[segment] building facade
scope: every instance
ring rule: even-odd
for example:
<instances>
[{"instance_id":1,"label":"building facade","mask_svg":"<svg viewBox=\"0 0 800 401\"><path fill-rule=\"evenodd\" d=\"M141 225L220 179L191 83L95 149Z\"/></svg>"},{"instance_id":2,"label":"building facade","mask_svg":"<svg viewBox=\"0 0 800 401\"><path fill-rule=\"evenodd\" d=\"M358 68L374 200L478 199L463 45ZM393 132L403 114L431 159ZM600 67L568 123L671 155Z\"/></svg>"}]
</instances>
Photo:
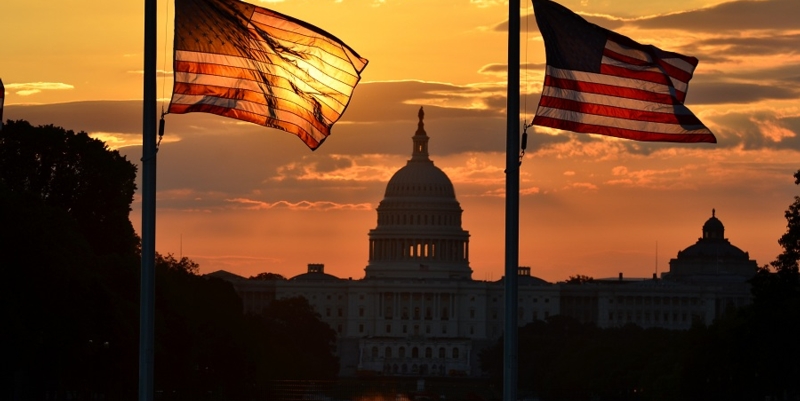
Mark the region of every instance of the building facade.
<instances>
[{"instance_id":1,"label":"building facade","mask_svg":"<svg viewBox=\"0 0 800 401\"><path fill-rule=\"evenodd\" d=\"M342 279L325 272L323 264L309 264L307 272L286 280L251 280L223 271L209 274L230 281L241 296L246 312L258 313L273 300L301 296L307 299L324 321L338 333L338 348L342 375L480 376L478 354L481 349L494 344L503 333L504 281L473 281L469 260L469 233L461 227L462 211L451 180L429 159L427 134L424 128L424 113L420 108L418 127L412 139L411 159L388 182L384 196L377 209L377 226L368 233L369 259L363 279ZM628 324L675 329L688 329L694 320L709 324L727 307L749 303L749 288L745 281L755 273L755 263L725 239L723 226L712 211L712 218L703 226L704 236L670 262L670 272L650 279L598 280L582 284L550 283L532 276L528 266L518 269L518 321L520 326L561 313L604 328Z\"/></svg>"}]
</instances>

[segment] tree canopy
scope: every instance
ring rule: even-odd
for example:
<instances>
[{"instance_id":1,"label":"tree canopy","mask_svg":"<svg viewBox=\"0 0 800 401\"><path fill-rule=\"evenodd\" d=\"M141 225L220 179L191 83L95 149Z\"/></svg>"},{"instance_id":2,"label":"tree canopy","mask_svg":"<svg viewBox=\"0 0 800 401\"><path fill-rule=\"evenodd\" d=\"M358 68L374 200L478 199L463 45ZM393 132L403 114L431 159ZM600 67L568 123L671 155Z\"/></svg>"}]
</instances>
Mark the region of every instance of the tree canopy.
<instances>
[{"instance_id":1,"label":"tree canopy","mask_svg":"<svg viewBox=\"0 0 800 401\"><path fill-rule=\"evenodd\" d=\"M27 197L41 199L47 206L66 211L77 223L80 231L97 255L116 254L123 255L135 252L138 240L128 217L135 190L136 166L114 150L109 150L103 142L90 137L84 132L76 132L52 125L32 126L27 120L8 121L0 133L0 184L9 190Z\"/></svg>"}]
</instances>

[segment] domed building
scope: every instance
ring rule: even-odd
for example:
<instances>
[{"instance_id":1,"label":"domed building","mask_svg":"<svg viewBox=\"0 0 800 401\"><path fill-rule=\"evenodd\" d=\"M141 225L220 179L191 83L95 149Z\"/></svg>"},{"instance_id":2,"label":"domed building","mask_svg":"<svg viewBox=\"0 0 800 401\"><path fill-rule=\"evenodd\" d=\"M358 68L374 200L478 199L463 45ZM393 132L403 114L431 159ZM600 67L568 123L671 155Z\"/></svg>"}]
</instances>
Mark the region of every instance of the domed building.
<instances>
[{"instance_id":1,"label":"domed building","mask_svg":"<svg viewBox=\"0 0 800 401\"><path fill-rule=\"evenodd\" d=\"M310 263L306 272L287 279L253 280L222 271L208 274L230 281L242 299L245 312L258 313L274 299L305 297L320 316L338 334L337 351L342 376L371 375L428 377L481 375L478 357L480 350L495 343L502 334L504 319L504 282L473 280L469 259L469 232L462 228L462 211L451 179L430 158L428 151L429 138L424 128L424 112L420 107L416 132L412 137L411 157L391 178L377 207L377 226L368 232L369 254L363 278L343 279L325 271L324 263ZM709 324L729 306L749 303L749 289L745 277L755 271L755 262L724 238L724 225L713 215L703 226L703 238L679 253L670 263L671 271L661 277L630 279L597 280L577 285L562 283L552 284L531 275L531 267L518 267L518 323L522 326L560 313L603 328L632 324L678 330L688 329L697 319Z\"/></svg>"},{"instance_id":2,"label":"domed building","mask_svg":"<svg viewBox=\"0 0 800 401\"><path fill-rule=\"evenodd\" d=\"M755 275L758 267L756 261L750 259L748 253L731 244L724 234L724 225L716 216L713 208L712 215L704 224L702 228L702 237L698 239L696 243L678 252L677 257L670 260L670 272L663 275L663 278L677 281L694 282L710 281L717 282L744 282Z\"/></svg>"},{"instance_id":3,"label":"domed building","mask_svg":"<svg viewBox=\"0 0 800 401\"><path fill-rule=\"evenodd\" d=\"M453 185L447 175L430 160L428 152L428 137L424 129L424 111L420 107L418 128L413 138L413 148L411 158L406 165L397 171L388 182L384 196L377 209L378 226L369 232L369 263L366 269L366 278L471 279L472 271L469 266L469 233L461 228L462 210L456 198Z\"/></svg>"}]
</instances>

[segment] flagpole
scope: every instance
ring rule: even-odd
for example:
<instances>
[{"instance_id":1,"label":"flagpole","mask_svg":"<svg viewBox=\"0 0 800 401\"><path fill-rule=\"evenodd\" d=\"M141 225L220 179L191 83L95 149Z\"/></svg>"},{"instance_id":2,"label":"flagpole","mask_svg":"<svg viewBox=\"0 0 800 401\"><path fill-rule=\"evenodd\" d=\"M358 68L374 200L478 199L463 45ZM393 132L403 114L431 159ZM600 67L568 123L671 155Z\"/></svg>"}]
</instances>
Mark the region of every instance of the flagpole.
<instances>
[{"instance_id":1,"label":"flagpole","mask_svg":"<svg viewBox=\"0 0 800 401\"><path fill-rule=\"evenodd\" d=\"M507 115L506 185L505 280L505 312L503 374L503 401L517 401L518 371L518 354L517 312L518 298L517 294L519 233L519 158L520 144L519 121L520 107L519 103L520 87L520 0L509 0L508 42Z\"/></svg>"},{"instance_id":2,"label":"flagpole","mask_svg":"<svg viewBox=\"0 0 800 401\"><path fill-rule=\"evenodd\" d=\"M156 84L157 12L157 0L145 0L144 51L143 115L142 172L142 201L141 254L140 311L139 368L139 401L152 401L154 394L154 350L155 248L156 166L156 125L157 121Z\"/></svg>"}]
</instances>

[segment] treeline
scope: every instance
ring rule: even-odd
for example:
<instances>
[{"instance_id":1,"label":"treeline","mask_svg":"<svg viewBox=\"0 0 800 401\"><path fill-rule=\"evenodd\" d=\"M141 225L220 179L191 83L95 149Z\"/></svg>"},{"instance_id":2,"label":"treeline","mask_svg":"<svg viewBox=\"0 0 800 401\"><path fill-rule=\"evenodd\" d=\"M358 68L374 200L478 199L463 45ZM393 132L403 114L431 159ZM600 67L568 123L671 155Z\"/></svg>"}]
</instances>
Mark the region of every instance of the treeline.
<instances>
[{"instance_id":1,"label":"treeline","mask_svg":"<svg viewBox=\"0 0 800 401\"><path fill-rule=\"evenodd\" d=\"M800 276L797 271L800 258L800 198L796 197L786 212L787 231L778 241L784 251L768 266L763 266L752 280L753 304L731 312L709 325L695 324L689 331L670 331L662 329L643 329L633 325L617 328L600 329L591 324L582 324L571 318L556 316L527 325L519 330L519 391L522 396L535 396L542 400L658 400L671 401L694 400L800 400ZM498 383L502 381L503 367L502 342L480 354L482 368ZM796 184L800 184L800 170L794 175Z\"/></svg>"},{"instance_id":2,"label":"treeline","mask_svg":"<svg viewBox=\"0 0 800 401\"><path fill-rule=\"evenodd\" d=\"M132 400L137 398L139 355L139 242L128 217L135 189L136 166L88 135L53 126L35 127L24 121L8 121L0 132L0 264L3 274L0 292L0 400L76 400L85 399ZM338 360L334 357L335 333L321 321L303 298L277 301L259 315L243 315L241 301L229 282L197 275L198 266L189 259L157 254L156 269L155 358L154 381L157 399L194 400L228 400L269 399L269 381L279 379L332 379L338 372Z\"/></svg>"}]
</instances>

